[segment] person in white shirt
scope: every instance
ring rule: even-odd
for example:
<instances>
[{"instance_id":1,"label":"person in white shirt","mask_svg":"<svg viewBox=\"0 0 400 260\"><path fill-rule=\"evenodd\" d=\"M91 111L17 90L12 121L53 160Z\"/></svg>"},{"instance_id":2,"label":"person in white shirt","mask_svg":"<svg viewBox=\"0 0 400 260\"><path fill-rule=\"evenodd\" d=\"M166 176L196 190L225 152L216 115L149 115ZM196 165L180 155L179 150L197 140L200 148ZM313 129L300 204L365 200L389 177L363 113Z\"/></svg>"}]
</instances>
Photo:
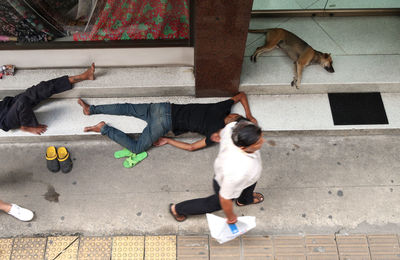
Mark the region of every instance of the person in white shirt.
<instances>
[{"instance_id":1,"label":"person in white shirt","mask_svg":"<svg viewBox=\"0 0 400 260\"><path fill-rule=\"evenodd\" d=\"M30 221L33 219L34 215L34 214L31 210L23 208L15 204L11 204L0 200L0 211L3 211L8 214L22 221Z\"/></svg>"},{"instance_id":2,"label":"person in white shirt","mask_svg":"<svg viewBox=\"0 0 400 260\"><path fill-rule=\"evenodd\" d=\"M236 223L237 217L233 211L233 200L235 200L237 206L241 206L260 203L264 200L264 196L260 193L254 192L256 183L260 177L262 168L260 154L259 150L264 142L264 139L260 127L249 121L243 119L238 122L233 122L226 125L220 132L220 146L219 153L215 161L214 166L215 176L213 182L213 186L216 194L209 197L185 201L177 204L170 204L170 212L176 220L180 222L186 220L188 215L195 215L209 213L223 209L227 219L227 223L231 224Z\"/></svg>"}]
</instances>

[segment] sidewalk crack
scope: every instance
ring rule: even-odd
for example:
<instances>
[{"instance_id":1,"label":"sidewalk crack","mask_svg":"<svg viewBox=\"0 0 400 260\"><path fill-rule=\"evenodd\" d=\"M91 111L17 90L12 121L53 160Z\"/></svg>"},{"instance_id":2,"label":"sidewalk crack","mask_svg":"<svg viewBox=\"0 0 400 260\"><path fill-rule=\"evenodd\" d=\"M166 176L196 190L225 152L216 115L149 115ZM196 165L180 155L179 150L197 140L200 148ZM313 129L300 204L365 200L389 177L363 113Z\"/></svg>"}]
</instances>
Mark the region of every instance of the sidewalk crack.
<instances>
[{"instance_id":1,"label":"sidewalk crack","mask_svg":"<svg viewBox=\"0 0 400 260\"><path fill-rule=\"evenodd\" d=\"M67 249L73 245L73 243L75 243L79 238L79 236L77 237L65 248L56 256L51 260L54 260L56 259L63 254Z\"/></svg>"}]
</instances>

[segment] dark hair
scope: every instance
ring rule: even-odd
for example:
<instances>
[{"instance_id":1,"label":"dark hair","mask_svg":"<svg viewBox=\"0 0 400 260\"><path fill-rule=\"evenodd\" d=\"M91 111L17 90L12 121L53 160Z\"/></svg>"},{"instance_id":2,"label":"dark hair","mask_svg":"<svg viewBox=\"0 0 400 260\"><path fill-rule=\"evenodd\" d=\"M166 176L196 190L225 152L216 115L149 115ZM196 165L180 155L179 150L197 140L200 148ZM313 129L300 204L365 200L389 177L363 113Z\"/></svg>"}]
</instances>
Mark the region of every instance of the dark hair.
<instances>
[{"instance_id":1,"label":"dark hair","mask_svg":"<svg viewBox=\"0 0 400 260\"><path fill-rule=\"evenodd\" d=\"M233 121L239 122L243 120L247 121L251 121L246 118L240 115L238 115L236 119Z\"/></svg>"},{"instance_id":2,"label":"dark hair","mask_svg":"<svg viewBox=\"0 0 400 260\"><path fill-rule=\"evenodd\" d=\"M261 128L249 121L245 120L241 120L234 126L232 131L232 135L231 137L234 144L239 147L247 147L257 142L259 139L261 135Z\"/></svg>"}]
</instances>

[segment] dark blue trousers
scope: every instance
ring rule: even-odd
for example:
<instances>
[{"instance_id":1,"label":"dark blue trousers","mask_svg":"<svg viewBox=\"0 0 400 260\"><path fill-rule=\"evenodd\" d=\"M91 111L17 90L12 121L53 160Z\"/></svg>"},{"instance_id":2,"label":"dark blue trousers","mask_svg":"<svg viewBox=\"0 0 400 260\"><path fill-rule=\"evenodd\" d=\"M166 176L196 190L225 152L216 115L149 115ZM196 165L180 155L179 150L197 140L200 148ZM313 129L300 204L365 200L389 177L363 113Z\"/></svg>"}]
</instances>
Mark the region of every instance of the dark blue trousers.
<instances>
[{"instance_id":1,"label":"dark blue trousers","mask_svg":"<svg viewBox=\"0 0 400 260\"><path fill-rule=\"evenodd\" d=\"M22 126L26 126L33 127L39 124L33 111L34 107L43 101L47 99L53 95L72 89L72 85L69 81L68 76L64 76L59 78L58 78L47 81L43 81L38 84L31 87L22 93L12 98L13 99L7 98L10 105L3 121L3 130L7 131L10 129L17 129Z\"/></svg>"}]
</instances>

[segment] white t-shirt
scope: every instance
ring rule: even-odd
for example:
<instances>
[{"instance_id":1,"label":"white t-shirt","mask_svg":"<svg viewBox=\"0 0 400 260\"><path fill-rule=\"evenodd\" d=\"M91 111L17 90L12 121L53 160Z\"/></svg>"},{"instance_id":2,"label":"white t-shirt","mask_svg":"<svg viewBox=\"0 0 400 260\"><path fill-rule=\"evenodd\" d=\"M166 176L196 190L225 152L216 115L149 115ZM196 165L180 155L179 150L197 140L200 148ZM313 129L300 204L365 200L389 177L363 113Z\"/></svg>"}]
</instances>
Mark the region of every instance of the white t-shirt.
<instances>
[{"instance_id":1,"label":"white t-shirt","mask_svg":"<svg viewBox=\"0 0 400 260\"><path fill-rule=\"evenodd\" d=\"M220 146L219 153L214 163L215 179L220 187L219 195L226 199L231 199L238 198L244 189L254 184L260 178L262 167L259 149L253 153L247 153L245 152L234 144L231 137L232 133L232 128L235 126L236 122L232 122L225 126L226 127L220 131Z\"/></svg>"}]
</instances>

